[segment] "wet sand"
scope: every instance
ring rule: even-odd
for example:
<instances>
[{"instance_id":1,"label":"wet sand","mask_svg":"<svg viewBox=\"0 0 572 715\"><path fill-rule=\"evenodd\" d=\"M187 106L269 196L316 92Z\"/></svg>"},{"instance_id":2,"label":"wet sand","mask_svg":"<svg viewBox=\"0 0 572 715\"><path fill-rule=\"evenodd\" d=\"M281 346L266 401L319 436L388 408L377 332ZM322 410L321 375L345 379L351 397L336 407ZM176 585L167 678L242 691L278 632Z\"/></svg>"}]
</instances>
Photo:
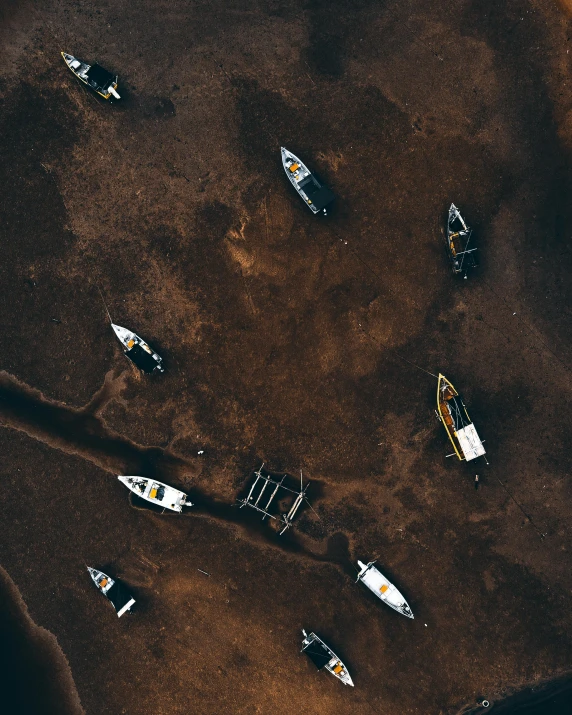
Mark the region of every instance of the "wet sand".
<instances>
[{"instance_id":1,"label":"wet sand","mask_svg":"<svg viewBox=\"0 0 572 715\"><path fill-rule=\"evenodd\" d=\"M0 220L3 254L0 264L0 436L5 509L0 512L3 546L1 560L35 623L56 638L85 712L136 713L232 712L453 714L569 672L571 659L570 482L571 214L569 20L557 2L452 3L328 2L95 3L64 2L7 3L0 13ZM311 481L308 506L285 537L235 503L260 464ZM489 465L452 462L446 436L434 416L436 380L425 371L447 375L463 395L487 449ZM303 157L339 196L330 217L317 220L294 195L279 164L281 144ZM441 228L452 200L474 227L482 267L468 281L453 280L444 255ZM181 517L156 513L131 502L115 475L128 472L155 476L189 492L196 506ZM126 362L110 329L99 288L115 322L139 332L165 358L165 375L143 378ZM110 106L79 86L60 58L61 49L119 72L122 100ZM357 560L378 559L381 570L401 589L417 617L411 622L386 608L353 580ZM314 629L345 659L357 687L350 689L317 672L299 653L301 627ZM90 584L86 562L124 580L138 601L133 615L119 619Z\"/></svg>"}]
</instances>

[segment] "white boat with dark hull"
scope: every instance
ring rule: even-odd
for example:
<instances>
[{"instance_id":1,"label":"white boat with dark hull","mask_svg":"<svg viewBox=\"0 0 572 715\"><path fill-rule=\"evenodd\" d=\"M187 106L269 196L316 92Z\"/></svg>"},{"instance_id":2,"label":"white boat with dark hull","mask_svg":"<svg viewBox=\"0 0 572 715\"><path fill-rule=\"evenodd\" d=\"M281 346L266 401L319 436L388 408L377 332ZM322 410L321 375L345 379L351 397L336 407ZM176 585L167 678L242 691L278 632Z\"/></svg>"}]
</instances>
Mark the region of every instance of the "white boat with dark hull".
<instances>
[{"instance_id":1,"label":"white boat with dark hull","mask_svg":"<svg viewBox=\"0 0 572 715\"><path fill-rule=\"evenodd\" d=\"M448 211L447 231L447 252L454 275L464 274L464 278L467 278L468 271L476 267L477 263L475 252L478 250L470 245L472 234L472 229L468 227L456 206L452 203Z\"/></svg>"},{"instance_id":2,"label":"white boat with dark hull","mask_svg":"<svg viewBox=\"0 0 572 715\"><path fill-rule=\"evenodd\" d=\"M151 348L143 339L133 332L123 327L110 323L116 335L124 347L124 354L140 369L147 374L151 374L155 372L164 372L162 365L162 358L155 352Z\"/></svg>"},{"instance_id":3,"label":"white boat with dark hull","mask_svg":"<svg viewBox=\"0 0 572 715\"><path fill-rule=\"evenodd\" d=\"M342 682L347 685L354 686L352 679L346 667L333 651L314 633L307 634L305 630L302 630L303 635L302 652L308 656L316 666L320 670L324 668Z\"/></svg>"},{"instance_id":4,"label":"white boat with dark hull","mask_svg":"<svg viewBox=\"0 0 572 715\"><path fill-rule=\"evenodd\" d=\"M69 68L78 79L107 100L113 97L120 100L120 95L116 92L118 85L118 77L113 75L97 64L90 65L64 52L60 52L63 58Z\"/></svg>"},{"instance_id":5,"label":"white boat with dark hull","mask_svg":"<svg viewBox=\"0 0 572 715\"><path fill-rule=\"evenodd\" d=\"M114 607L119 618L125 613L130 610L135 603L135 599L133 599L124 586L113 579L104 573L88 566L87 568L94 583L100 592L107 597Z\"/></svg>"},{"instance_id":6,"label":"white boat with dark hull","mask_svg":"<svg viewBox=\"0 0 572 715\"><path fill-rule=\"evenodd\" d=\"M358 560L358 564L360 568L358 575L357 580L362 582L381 600L396 611L409 618L413 619L415 617L405 599L395 586L384 577L379 570L375 567L373 562L366 564Z\"/></svg>"},{"instance_id":7,"label":"white boat with dark hull","mask_svg":"<svg viewBox=\"0 0 572 715\"><path fill-rule=\"evenodd\" d=\"M193 506L192 502L188 501L188 497L183 492L158 481L153 479L137 476L118 476L118 478L128 489L139 497L148 501L160 507L181 513L184 506Z\"/></svg>"},{"instance_id":8,"label":"white boat with dark hull","mask_svg":"<svg viewBox=\"0 0 572 715\"><path fill-rule=\"evenodd\" d=\"M335 196L328 188L321 184L300 159L292 153L283 147L281 147L282 162L285 171L291 183L307 205L315 215L320 212L326 213L326 207L333 202Z\"/></svg>"}]
</instances>

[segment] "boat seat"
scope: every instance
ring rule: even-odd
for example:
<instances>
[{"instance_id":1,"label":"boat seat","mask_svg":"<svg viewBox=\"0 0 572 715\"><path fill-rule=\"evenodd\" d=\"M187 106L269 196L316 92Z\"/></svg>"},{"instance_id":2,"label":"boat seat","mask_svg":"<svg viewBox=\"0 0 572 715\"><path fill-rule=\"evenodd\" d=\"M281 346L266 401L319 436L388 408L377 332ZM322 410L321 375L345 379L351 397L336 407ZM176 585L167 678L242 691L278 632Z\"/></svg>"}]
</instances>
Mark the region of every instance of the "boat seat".
<instances>
[{"instance_id":1,"label":"boat seat","mask_svg":"<svg viewBox=\"0 0 572 715\"><path fill-rule=\"evenodd\" d=\"M289 170L293 173L299 168L299 164L295 163L291 165L290 164Z\"/></svg>"},{"instance_id":2,"label":"boat seat","mask_svg":"<svg viewBox=\"0 0 572 715\"><path fill-rule=\"evenodd\" d=\"M135 343L136 342L132 339L130 339L127 344L128 349L129 348L132 348Z\"/></svg>"},{"instance_id":3,"label":"boat seat","mask_svg":"<svg viewBox=\"0 0 572 715\"><path fill-rule=\"evenodd\" d=\"M75 69L79 68L81 64L78 60L74 60L71 64L71 66L74 70Z\"/></svg>"},{"instance_id":4,"label":"boat seat","mask_svg":"<svg viewBox=\"0 0 572 715\"><path fill-rule=\"evenodd\" d=\"M342 665L338 662L338 663L333 669L334 673L339 674L343 669Z\"/></svg>"},{"instance_id":5,"label":"boat seat","mask_svg":"<svg viewBox=\"0 0 572 715\"><path fill-rule=\"evenodd\" d=\"M100 588L104 589L108 582L108 579L104 578L99 582Z\"/></svg>"},{"instance_id":6,"label":"boat seat","mask_svg":"<svg viewBox=\"0 0 572 715\"><path fill-rule=\"evenodd\" d=\"M383 584L380 589L380 592L384 595L389 588L389 587L387 584Z\"/></svg>"},{"instance_id":7,"label":"boat seat","mask_svg":"<svg viewBox=\"0 0 572 715\"><path fill-rule=\"evenodd\" d=\"M150 493L149 496L151 499L155 499L157 496L157 488L153 488Z\"/></svg>"}]
</instances>

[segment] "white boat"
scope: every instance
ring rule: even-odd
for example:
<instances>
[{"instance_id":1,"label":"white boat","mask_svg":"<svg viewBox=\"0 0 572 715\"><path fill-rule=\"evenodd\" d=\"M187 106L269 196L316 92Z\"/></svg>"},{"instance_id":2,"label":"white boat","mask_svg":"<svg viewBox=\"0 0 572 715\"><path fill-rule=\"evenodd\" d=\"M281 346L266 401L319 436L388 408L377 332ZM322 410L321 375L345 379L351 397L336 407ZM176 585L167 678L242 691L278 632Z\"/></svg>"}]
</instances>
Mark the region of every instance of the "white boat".
<instances>
[{"instance_id":1,"label":"white boat","mask_svg":"<svg viewBox=\"0 0 572 715\"><path fill-rule=\"evenodd\" d=\"M125 348L124 353L139 369L148 374L155 372L164 372L162 365L162 359L143 339L133 332L123 327L110 323L116 335Z\"/></svg>"},{"instance_id":2,"label":"white boat","mask_svg":"<svg viewBox=\"0 0 572 715\"><path fill-rule=\"evenodd\" d=\"M120 99L120 95L116 92L118 85L118 77L113 75L97 64L90 65L64 52L60 52L63 58L69 68L78 79L107 100L112 96L117 99Z\"/></svg>"},{"instance_id":3,"label":"white boat","mask_svg":"<svg viewBox=\"0 0 572 715\"><path fill-rule=\"evenodd\" d=\"M190 506L194 505L188 499L187 495L181 491L153 479L137 476L118 476L118 479L131 491L138 496L158 506L181 513L183 506Z\"/></svg>"},{"instance_id":4,"label":"white boat","mask_svg":"<svg viewBox=\"0 0 572 715\"><path fill-rule=\"evenodd\" d=\"M415 617L405 599L395 586L387 580L375 566L373 562L366 564L358 560L358 564L360 568L357 581L361 581L381 600L393 609L407 617L412 619Z\"/></svg>"},{"instance_id":5,"label":"white boat","mask_svg":"<svg viewBox=\"0 0 572 715\"><path fill-rule=\"evenodd\" d=\"M343 663L331 649L314 633L307 634L305 630L302 630L303 636L302 651L309 657L320 671L323 667L346 685L355 686L347 669Z\"/></svg>"},{"instance_id":6,"label":"white boat","mask_svg":"<svg viewBox=\"0 0 572 715\"><path fill-rule=\"evenodd\" d=\"M117 611L118 618L130 610L135 603L135 601L122 585L104 573L91 567L87 567L93 581L100 592L107 597Z\"/></svg>"},{"instance_id":7,"label":"white boat","mask_svg":"<svg viewBox=\"0 0 572 715\"><path fill-rule=\"evenodd\" d=\"M335 198L334 194L326 187L322 185L301 160L295 155L283 147L281 147L282 162L285 171L291 183L309 208L310 208L315 215L321 211L326 214L326 208Z\"/></svg>"}]
</instances>

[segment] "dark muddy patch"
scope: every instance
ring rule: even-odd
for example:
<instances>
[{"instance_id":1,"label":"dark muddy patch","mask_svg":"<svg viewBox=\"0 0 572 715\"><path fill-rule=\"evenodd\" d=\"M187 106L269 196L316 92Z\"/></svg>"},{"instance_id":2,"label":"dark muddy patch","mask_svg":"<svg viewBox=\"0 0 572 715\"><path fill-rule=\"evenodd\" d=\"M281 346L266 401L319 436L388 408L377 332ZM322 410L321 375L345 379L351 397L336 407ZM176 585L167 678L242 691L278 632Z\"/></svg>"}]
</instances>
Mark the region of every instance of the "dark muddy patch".
<instances>
[{"instance_id":1,"label":"dark muddy patch","mask_svg":"<svg viewBox=\"0 0 572 715\"><path fill-rule=\"evenodd\" d=\"M360 28L365 22L364 13L369 10L369 21L371 21L371 11L376 5L369 0L357 0L353 2L345 0L334 0L330 3L325 0L309 0L306 7L310 21L309 43L306 53L307 62L314 73L329 79L337 79L343 75L347 58L354 50L351 43L356 41L355 33L360 33Z\"/></svg>"},{"instance_id":2,"label":"dark muddy patch","mask_svg":"<svg viewBox=\"0 0 572 715\"><path fill-rule=\"evenodd\" d=\"M3 137L0 149L0 182L4 188L4 198L0 205L0 220L3 230L3 259L0 266L0 279L4 287L0 304L3 327L0 340L4 368L55 396L76 399L88 396L104 373L92 368L85 356L95 349L105 354L101 333L89 334L85 323L78 323L78 314L90 311L90 298L83 275L65 275L65 259L75 248L76 238L70 229L66 208L58 187L59 173L80 135L83 124L63 92L56 89L50 93L25 82L13 90L0 109L0 132Z\"/></svg>"}]
</instances>

